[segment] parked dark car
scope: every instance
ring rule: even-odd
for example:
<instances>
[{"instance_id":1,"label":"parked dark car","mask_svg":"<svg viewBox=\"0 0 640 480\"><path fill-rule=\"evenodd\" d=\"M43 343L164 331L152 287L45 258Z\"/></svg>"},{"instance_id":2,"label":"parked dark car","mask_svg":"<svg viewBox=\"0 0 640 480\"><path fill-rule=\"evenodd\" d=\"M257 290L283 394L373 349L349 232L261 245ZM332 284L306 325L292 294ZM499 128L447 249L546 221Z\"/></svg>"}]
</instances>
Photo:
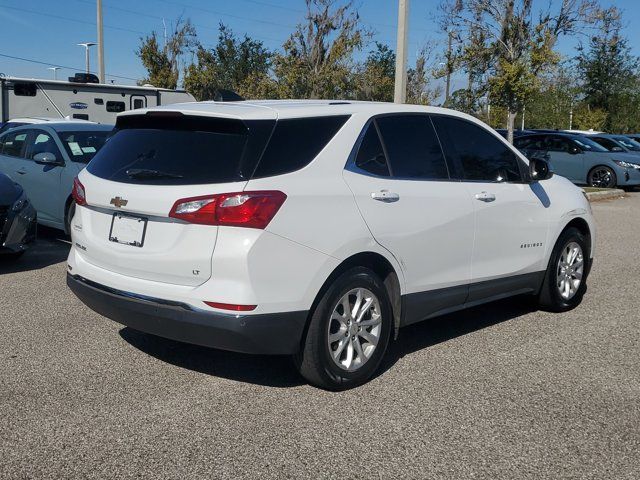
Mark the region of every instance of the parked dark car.
<instances>
[{"instance_id":1,"label":"parked dark car","mask_svg":"<svg viewBox=\"0 0 640 480\"><path fill-rule=\"evenodd\" d=\"M24 253L29 243L36 239L36 212L21 186L13 182L9 177L0 173L0 258L17 257Z\"/></svg>"},{"instance_id":2,"label":"parked dark car","mask_svg":"<svg viewBox=\"0 0 640 480\"><path fill-rule=\"evenodd\" d=\"M621 152L611 152L592 140L589 135L584 135L565 133L545 133L523 136L514 139L514 145L530 158L544 158L548 161L554 173L565 177L577 184L584 184L595 187L612 188L617 186L628 187L640 185L640 157L634 154Z\"/></svg>"}]
</instances>

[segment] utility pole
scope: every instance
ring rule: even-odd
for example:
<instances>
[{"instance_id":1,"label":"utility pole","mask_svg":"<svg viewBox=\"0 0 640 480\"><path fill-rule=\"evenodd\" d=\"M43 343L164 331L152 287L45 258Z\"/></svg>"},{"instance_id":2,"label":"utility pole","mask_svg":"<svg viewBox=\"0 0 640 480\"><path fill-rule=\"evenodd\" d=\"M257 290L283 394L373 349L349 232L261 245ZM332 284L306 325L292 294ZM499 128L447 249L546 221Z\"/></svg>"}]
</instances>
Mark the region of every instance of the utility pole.
<instances>
[{"instance_id":1,"label":"utility pole","mask_svg":"<svg viewBox=\"0 0 640 480\"><path fill-rule=\"evenodd\" d=\"M62 68L60 67L49 67L46 69L54 71L53 72L53 79L56 80L57 80L57 71Z\"/></svg>"},{"instance_id":2,"label":"utility pole","mask_svg":"<svg viewBox=\"0 0 640 480\"><path fill-rule=\"evenodd\" d=\"M395 76L394 103L406 103L407 77L407 46L408 20L409 0L399 0L398 5L398 20L397 43Z\"/></svg>"},{"instance_id":3,"label":"utility pole","mask_svg":"<svg viewBox=\"0 0 640 480\"><path fill-rule=\"evenodd\" d=\"M86 73L89 74L90 72L90 59L89 50L91 46L95 46L97 44L94 42L82 42L84 43L79 43L76 45L85 47L85 53Z\"/></svg>"},{"instance_id":4,"label":"utility pole","mask_svg":"<svg viewBox=\"0 0 640 480\"><path fill-rule=\"evenodd\" d=\"M104 63L104 44L103 27L102 4L102 0L97 0L97 32L98 54L99 75L99 79L101 83L105 83L106 81Z\"/></svg>"}]
</instances>

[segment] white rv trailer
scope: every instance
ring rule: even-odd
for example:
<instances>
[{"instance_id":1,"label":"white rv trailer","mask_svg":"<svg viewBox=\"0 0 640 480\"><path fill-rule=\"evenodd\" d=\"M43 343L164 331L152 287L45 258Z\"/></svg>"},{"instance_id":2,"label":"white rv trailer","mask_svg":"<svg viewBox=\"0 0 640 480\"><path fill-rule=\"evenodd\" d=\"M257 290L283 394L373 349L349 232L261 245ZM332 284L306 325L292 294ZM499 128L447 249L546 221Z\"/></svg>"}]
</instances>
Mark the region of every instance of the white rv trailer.
<instances>
[{"instance_id":1,"label":"white rv trailer","mask_svg":"<svg viewBox=\"0 0 640 480\"><path fill-rule=\"evenodd\" d=\"M0 110L2 123L17 117L38 117L71 118L94 121L99 123L114 124L117 113L129 110L178 103L195 101L194 97L183 90L174 90L145 86L131 86L95 83L85 83L57 80L50 80L7 77L0 77Z\"/></svg>"}]
</instances>

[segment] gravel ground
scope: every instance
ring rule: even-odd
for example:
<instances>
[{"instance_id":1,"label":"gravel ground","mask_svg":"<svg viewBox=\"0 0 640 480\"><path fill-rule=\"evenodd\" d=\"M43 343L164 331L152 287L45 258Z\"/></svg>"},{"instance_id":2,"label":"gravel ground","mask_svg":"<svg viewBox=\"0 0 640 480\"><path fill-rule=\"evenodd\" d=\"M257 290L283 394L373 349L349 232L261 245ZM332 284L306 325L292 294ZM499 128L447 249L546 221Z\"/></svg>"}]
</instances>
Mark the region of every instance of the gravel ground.
<instances>
[{"instance_id":1,"label":"gravel ground","mask_svg":"<svg viewBox=\"0 0 640 480\"><path fill-rule=\"evenodd\" d=\"M557 315L530 310L521 299L512 299L405 328L388 355L380 374L364 387L341 393L328 393L303 384L286 358L245 356L177 343L126 329L89 311L65 286L65 261L68 243L46 231L33 250L17 262L0 266L0 478L366 478L445 478L536 479L547 478L640 479L640 247L640 194L630 194L626 199L594 203L599 230L598 252L584 303L572 312Z\"/></svg>"}]
</instances>

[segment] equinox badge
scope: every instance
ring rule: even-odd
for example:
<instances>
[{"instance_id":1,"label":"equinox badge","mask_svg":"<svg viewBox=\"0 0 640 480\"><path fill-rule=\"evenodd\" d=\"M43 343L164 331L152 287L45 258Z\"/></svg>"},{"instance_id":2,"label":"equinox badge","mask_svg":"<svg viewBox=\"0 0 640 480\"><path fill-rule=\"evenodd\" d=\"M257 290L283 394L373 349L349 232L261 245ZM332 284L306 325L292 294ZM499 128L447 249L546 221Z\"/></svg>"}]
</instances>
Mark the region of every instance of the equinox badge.
<instances>
[{"instance_id":1,"label":"equinox badge","mask_svg":"<svg viewBox=\"0 0 640 480\"><path fill-rule=\"evenodd\" d=\"M127 205L128 202L129 201L118 196L116 197L115 197L110 200L110 204L114 205L116 208L120 208Z\"/></svg>"}]
</instances>

